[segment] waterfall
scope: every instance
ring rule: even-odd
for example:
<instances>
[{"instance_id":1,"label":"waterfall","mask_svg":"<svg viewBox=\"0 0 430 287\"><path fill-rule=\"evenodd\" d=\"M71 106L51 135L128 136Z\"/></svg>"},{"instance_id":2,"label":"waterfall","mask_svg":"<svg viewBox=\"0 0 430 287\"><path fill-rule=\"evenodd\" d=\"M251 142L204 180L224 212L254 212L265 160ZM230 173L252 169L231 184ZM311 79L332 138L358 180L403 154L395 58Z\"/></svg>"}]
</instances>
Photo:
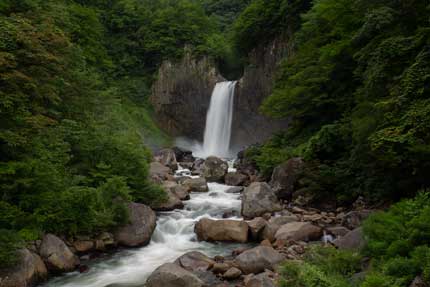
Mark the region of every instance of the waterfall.
<instances>
[{"instance_id":1,"label":"waterfall","mask_svg":"<svg viewBox=\"0 0 430 287\"><path fill-rule=\"evenodd\" d=\"M218 83L217 83L213 91L211 98L209 109L207 114L203 146L203 153L207 156L230 157L230 142L233 111L234 96L236 81L227 81Z\"/></svg>"}]
</instances>

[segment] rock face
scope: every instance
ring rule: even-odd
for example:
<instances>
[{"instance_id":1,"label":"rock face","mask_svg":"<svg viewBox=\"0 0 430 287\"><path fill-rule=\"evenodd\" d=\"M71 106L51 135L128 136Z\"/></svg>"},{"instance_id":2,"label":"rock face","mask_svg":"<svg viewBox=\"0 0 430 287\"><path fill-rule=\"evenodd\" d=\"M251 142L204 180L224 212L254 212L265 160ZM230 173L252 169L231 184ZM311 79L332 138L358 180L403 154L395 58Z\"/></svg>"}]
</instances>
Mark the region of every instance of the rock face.
<instances>
[{"instance_id":1,"label":"rock face","mask_svg":"<svg viewBox=\"0 0 430 287\"><path fill-rule=\"evenodd\" d=\"M192 154L192 151L179 147L174 147L173 150L175 154L176 158L177 161L181 163L192 163L196 160L195 159Z\"/></svg>"},{"instance_id":2,"label":"rock face","mask_svg":"<svg viewBox=\"0 0 430 287\"><path fill-rule=\"evenodd\" d=\"M291 199L295 189L294 189L299 176L302 171L304 163L301 158L293 158L282 164L277 166L274 170L271 178L270 185L280 199Z\"/></svg>"},{"instance_id":3,"label":"rock face","mask_svg":"<svg viewBox=\"0 0 430 287\"><path fill-rule=\"evenodd\" d=\"M177 170L177 163L176 156L174 150L170 149L163 149L159 151L157 151L154 155L154 159L158 162L174 171Z\"/></svg>"},{"instance_id":4,"label":"rock face","mask_svg":"<svg viewBox=\"0 0 430 287\"><path fill-rule=\"evenodd\" d=\"M71 251L61 239L52 234L46 234L43 238L40 246L39 253L46 264L47 268L54 273L60 273L64 272L73 271L78 264L79 266L79 259Z\"/></svg>"},{"instance_id":5,"label":"rock face","mask_svg":"<svg viewBox=\"0 0 430 287\"><path fill-rule=\"evenodd\" d=\"M214 63L206 57L198 59L193 58L190 52L186 52L181 61L174 63L166 61L161 66L158 72L158 78L153 86L150 101L154 107L156 118L162 128L169 134L173 136L183 136L202 141L205 124L204 119L209 106L212 91L216 83L224 80L215 67ZM234 106L232 133L232 146L241 147L254 143L261 142L270 137L274 132L287 127L287 121L282 121L270 119L260 114L259 108L263 100L271 94L274 76L280 61L293 50L287 36L274 40L271 44L261 45L249 54L249 66L245 67L243 78L237 83Z\"/></svg>"},{"instance_id":6,"label":"rock face","mask_svg":"<svg viewBox=\"0 0 430 287\"><path fill-rule=\"evenodd\" d=\"M270 270L274 270L277 265L282 262L285 258L278 252L271 247L263 246L259 246L246 251L235 258L234 262L243 273L246 274L254 273L255 274L262 272L266 269Z\"/></svg>"},{"instance_id":7,"label":"rock face","mask_svg":"<svg viewBox=\"0 0 430 287\"><path fill-rule=\"evenodd\" d=\"M145 285L147 287L202 287L205 283L197 277L197 276L176 264L170 263L166 263L156 269L149 277Z\"/></svg>"},{"instance_id":8,"label":"rock face","mask_svg":"<svg viewBox=\"0 0 430 287\"><path fill-rule=\"evenodd\" d=\"M191 179L186 179L183 183L184 186L188 188L190 192L207 192L209 189L206 180L203 178L189 178Z\"/></svg>"},{"instance_id":9,"label":"rock face","mask_svg":"<svg viewBox=\"0 0 430 287\"><path fill-rule=\"evenodd\" d=\"M281 206L275 194L268 184L263 182L255 182L245 189L243 193L242 204L242 214L246 219L250 219L261 216L266 213L270 213L282 210L281 209Z\"/></svg>"},{"instance_id":10,"label":"rock face","mask_svg":"<svg viewBox=\"0 0 430 287\"><path fill-rule=\"evenodd\" d=\"M24 287L31 286L36 283L46 279L48 275L47 269L44 263L41 258L37 255L31 252L27 249L19 250L17 255L19 259L17 266L12 269L0 271L0 287ZM1 273L5 271L5 274Z\"/></svg>"},{"instance_id":11,"label":"rock face","mask_svg":"<svg viewBox=\"0 0 430 287\"><path fill-rule=\"evenodd\" d=\"M215 263L215 261L214 261L202 253L197 251L193 251L185 254L178 258L175 262L175 263L180 265L183 268L189 271L206 271L210 269Z\"/></svg>"},{"instance_id":12,"label":"rock face","mask_svg":"<svg viewBox=\"0 0 430 287\"><path fill-rule=\"evenodd\" d=\"M363 231L361 227L359 227L349 232L344 236L337 239L333 242L334 245L340 249L357 250L358 250L362 249L365 245L365 243Z\"/></svg>"},{"instance_id":13,"label":"rock face","mask_svg":"<svg viewBox=\"0 0 430 287\"><path fill-rule=\"evenodd\" d=\"M157 121L166 132L173 136L186 136L195 139L201 140L203 137L205 122L206 113L210 102L212 91L216 83L224 80L215 67L215 65L206 56L198 60L193 58L190 51L186 51L185 55L181 61L176 63L165 61L159 69L157 81L153 84L150 100L154 108Z\"/></svg>"},{"instance_id":14,"label":"rock face","mask_svg":"<svg viewBox=\"0 0 430 287\"><path fill-rule=\"evenodd\" d=\"M233 220L213 220L204 218L195 224L195 231L199 240L208 241L218 241L239 242L243 243L247 242L248 238L248 226L246 222Z\"/></svg>"},{"instance_id":15,"label":"rock face","mask_svg":"<svg viewBox=\"0 0 430 287\"><path fill-rule=\"evenodd\" d=\"M237 172L232 172L234 173L228 173L225 177L225 184L231 186L241 186L245 185L248 179L248 176L245 175Z\"/></svg>"},{"instance_id":16,"label":"rock face","mask_svg":"<svg viewBox=\"0 0 430 287\"><path fill-rule=\"evenodd\" d=\"M129 223L125 226L118 229L115 234L115 238L120 245L131 247L142 246L148 244L156 226L156 215L151 208L145 205L137 203L129 203L128 207L129 213Z\"/></svg>"},{"instance_id":17,"label":"rock face","mask_svg":"<svg viewBox=\"0 0 430 287\"><path fill-rule=\"evenodd\" d=\"M228 163L224 161L219 158L212 156L206 159L204 163L202 168L203 176L208 182L224 182L224 178L227 173L228 169Z\"/></svg>"},{"instance_id":18,"label":"rock face","mask_svg":"<svg viewBox=\"0 0 430 287\"><path fill-rule=\"evenodd\" d=\"M297 241L309 241L316 240L320 239L323 234L321 228L312 224L308 222L292 222L281 226L278 230L275 235L276 240L286 241L290 240Z\"/></svg>"}]
</instances>

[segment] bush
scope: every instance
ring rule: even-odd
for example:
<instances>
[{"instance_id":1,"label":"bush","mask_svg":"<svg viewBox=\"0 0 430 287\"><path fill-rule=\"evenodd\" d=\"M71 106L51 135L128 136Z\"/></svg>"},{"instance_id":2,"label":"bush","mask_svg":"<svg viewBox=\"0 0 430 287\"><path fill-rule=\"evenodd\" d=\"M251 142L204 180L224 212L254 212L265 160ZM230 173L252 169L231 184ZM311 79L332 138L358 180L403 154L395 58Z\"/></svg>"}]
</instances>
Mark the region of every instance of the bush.
<instances>
[{"instance_id":1,"label":"bush","mask_svg":"<svg viewBox=\"0 0 430 287\"><path fill-rule=\"evenodd\" d=\"M0 268L6 268L11 266L17 262L17 250L24 245L21 239L18 234L10 230L4 229L0 229Z\"/></svg>"}]
</instances>

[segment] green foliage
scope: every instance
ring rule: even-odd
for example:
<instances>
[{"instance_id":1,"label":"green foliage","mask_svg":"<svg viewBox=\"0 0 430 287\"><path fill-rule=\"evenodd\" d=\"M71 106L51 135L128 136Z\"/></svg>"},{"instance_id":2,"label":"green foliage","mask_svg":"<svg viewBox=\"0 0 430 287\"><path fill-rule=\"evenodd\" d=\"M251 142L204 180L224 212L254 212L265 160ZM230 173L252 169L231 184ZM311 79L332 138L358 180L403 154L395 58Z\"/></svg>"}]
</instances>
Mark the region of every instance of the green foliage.
<instances>
[{"instance_id":1,"label":"green foliage","mask_svg":"<svg viewBox=\"0 0 430 287\"><path fill-rule=\"evenodd\" d=\"M17 254L16 252L18 248L22 247L22 241L19 236L19 235L12 231L4 229L0 229L0 268L6 268L11 266L16 263L17 259Z\"/></svg>"}]
</instances>

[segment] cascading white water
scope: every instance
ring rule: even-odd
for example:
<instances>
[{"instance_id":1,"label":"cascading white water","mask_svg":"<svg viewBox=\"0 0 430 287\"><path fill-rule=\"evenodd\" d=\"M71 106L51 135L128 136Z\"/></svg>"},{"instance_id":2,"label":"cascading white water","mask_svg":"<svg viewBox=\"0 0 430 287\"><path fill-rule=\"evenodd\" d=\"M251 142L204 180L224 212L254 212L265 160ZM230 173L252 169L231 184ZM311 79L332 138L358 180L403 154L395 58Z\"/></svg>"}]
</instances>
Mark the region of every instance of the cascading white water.
<instances>
[{"instance_id":1,"label":"cascading white water","mask_svg":"<svg viewBox=\"0 0 430 287\"><path fill-rule=\"evenodd\" d=\"M230 157L230 142L233 113L234 93L235 91L236 81L231 81L229 82L221 82L216 84L212 94L209 109L207 115L203 146L203 154L206 156Z\"/></svg>"}]
</instances>

